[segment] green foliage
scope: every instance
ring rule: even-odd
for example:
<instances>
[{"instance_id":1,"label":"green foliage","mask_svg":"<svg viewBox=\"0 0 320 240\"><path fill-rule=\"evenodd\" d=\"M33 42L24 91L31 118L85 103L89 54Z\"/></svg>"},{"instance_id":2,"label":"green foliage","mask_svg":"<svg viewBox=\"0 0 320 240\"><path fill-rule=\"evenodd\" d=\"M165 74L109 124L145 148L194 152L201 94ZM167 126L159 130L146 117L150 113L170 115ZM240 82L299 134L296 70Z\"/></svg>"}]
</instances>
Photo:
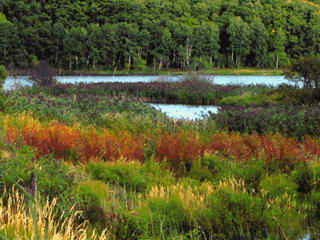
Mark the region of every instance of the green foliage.
<instances>
[{"instance_id":1,"label":"green foliage","mask_svg":"<svg viewBox=\"0 0 320 240\"><path fill-rule=\"evenodd\" d=\"M160 2L152 0L142 1L138 0L104 1L99 0L94 3L79 1L69 2L65 1L58 5L37 0L28 1L18 0L6 0L1 6L0 22L0 49L0 64L14 64L21 68L28 68L35 59L46 60L56 67L72 69L107 69L113 72L119 69L145 69L145 66L156 69L171 68L190 69L197 58L205 58L216 67L278 67L284 65L286 56L291 59L299 56L319 53L319 23L318 6L308 1L266 1L253 5L249 2L245 2L230 0L224 2L216 1L189 1L183 0L176 2L165 0ZM139 61L145 58L145 63Z\"/></svg>"},{"instance_id":2,"label":"green foliage","mask_svg":"<svg viewBox=\"0 0 320 240\"><path fill-rule=\"evenodd\" d=\"M288 178L288 177L282 174L278 174L274 175L266 176L260 181L260 191L261 191L265 192L268 197L275 198L281 196L285 193L289 195L294 196L298 193L297 192L299 186Z\"/></svg>"},{"instance_id":3,"label":"green foliage","mask_svg":"<svg viewBox=\"0 0 320 240\"><path fill-rule=\"evenodd\" d=\"M40 158L35 162L35 155L33 150L26 146L22 146L20 150L7 150L2 153L2 157L0 163L0 168L1 172L0 176L2 185L9 186L9 187L18 184L29 187L32 172L34 172L37 176L38 191L44 196L54 197L68 190L69 187L73 185L73 178L69 174L67 166L61 162L52 158L51 156ZM12 157L12 159L8 160L7 157ZM6 158L3 157L7 154ZM10 152L14 152L14 155Z\"/></svg>"},{"instance_id":4,"label":"green foliage","mask_svg":"<svg viewBox=\"0 0 320 240\"><path fill-rule=\"evenodd\" d=\"M195 162L193 167L190 172L193 178L201 180L205 179L206 180L219 181L227 179L231 177L239 180L243 180L248 191L258 191L260 182L262 177L266 174L266 166L263 160L253 159L244 163L235 163L218 155L207 155L200 160L202 164L200 169L199 163Z\"/></svg>"},{"instance_id":5,"label":"green foliage","mask_svg":"<svg viewBox=\"0 0 320 240\"><path fill-rule=\"evenodd\" d=\"M314 88L319 91L320 85L320 57L301 57L292 64L287 72L285 72L287 78L291 81L298 83L302 83L304 88Z\"/></svg>"},{"instance_id":6,"label":"green foliage","mask_svg":"<svg viewBox=\"0 0 320 240\"><path fill-rule=\"evenodd\" d=\"M173 181L172 176L167 171L162 169L160 165L155 163L150 162L145 164L135 163L118 162L109 164L107 163L98 163L90 162L87 167L87 171L91 174L93 178L110 184L119 185L131 191L143 192L152 186L160 184L167 185Z\"/></svg>"},{"instance_id":7,"label":"green foliage","mask_svg":"<svg viewBox=\"0 0 320 240\"><path fill-rule=\"evenodd\" d=\"M6 78L8 77L8 73L6 69L3 65L0 65L0 89L2 89Z\"/></svg>"},{"instance_id":8,"label":"green foliage","mask_svg":"<svg viewBox=\"0 0 320 240\"><path fill-rule=\"evenodd\" d=\"M164 118L158 111L139 101L132 101L128 98L111 98L107 96L103 97L96 95L84 95L80 94L76 95L66 95L59 97L46 93L46 89L33 89L34 93L30 92L26 98L24 91L20 93L13 93L4 99L5 112L9 114L14 113L30 112L32 113L43 121L57 120L69 124L80 121L84 124L92 124L112 129L116 129L127 128L127 130L140 131L153 124L149 117L158 116L159 119ZM134 119L136 119L135 123L139 123L140 127L131 124Z\"/></svg>"},{"instance_id":9,"label":"green foliage","mask_svg":"<svg viewBox=\"0 0 320 240\"><path fill-rule=\"evenodd\" d=\"M95 180L93 181L89 181L81 182L76 188L75 193L80 204L86 206L95 205L103 207L106 207L106 203L110 193L109 192L109 187L104 183L100 181Z\"/></svg>"},{"instance_id":10,"label":"green foliage","mask_svg":"<svg viewBox=\"0 0 320 240\"><path fill-rule=\"evenodd\" d=\"M320 191L320 163L316 162L312 162L310 165L310 169L312 173L313 178L312 181L313 189L316 191Z\"/></svg>"},{"instance_id":11,"label":"green foliage","mask_svg":"<svg viewBox=\"0 0 320 240\"><path fill-rule=\"evenodd\" d=\"M3 65L0 65L0 79L3 80L7 78L8 77L8 73L6 69Z\"/></svg>"},{"instance_id":12,"label":"green foliage","mask_svg":"<svg viewBox=\"0 0 320 240\"><path fill-rule=\"evenodd\" d=\"M110 191L109 187L104 183L100 181L92 180L81 182L76 186L75 190L72 194L76 195L76 202L78 206L83 212L83 217L91 222L89 223L96 224L97 229L100 226L104 227L107 221L106 212L109 207Z\"/></svg>"},{"instance_id":13,"label":"green foliage","mask_svg":"<svg viewBox=\"0 0 320 240\"><path fill-rule=\"evenodd\" d=\"M38 188L39 192L45 196L53 197L63 193L69 189L74 183L74 178L70 175L68 166L63 163L49 156L38 159L37 164L35 167L35 172L38 178Z\"/></svg>"},{"instance_id":14,"label":"green foliage","mask_svg":"<svg viewBox=\"0 0 320 240\"><path fill-rule=\"evenodd\" d=\"M261 239L273 238L278 239L285 239L289 236L294 239L303 234L303 230L302 226L303 220L303 215L298 216L297 213L300 209L290 208L285 209L280 205L288 202L289 205L290 200L283 198L281 203L267 203L266 200L258 196L254 196L247 193L227 188L212 194L210 198L208 207L200 211L198 220L201 225L209 236L213 236L217 239L250 239L254 238ZM282 228L283 232L279 236L279 230L281 231ZM219 208L215 206L220 206Z\"/></svg>"},{"instance_id":15,"label":"green foliage","mask_svg":"<svg viewBox=\"0 0 320 240\"><path fill-rule=\"evenodd\" d=\"M203 57L196 57L192 59L192 64L191 62L192 69L197 71L200 70L207 70L212 68L213 66L208 60L207 58Z\"/></svg>"},{"instance_id":16,"label":"green foliage","mask_svg":"<svg viewBox=\"0 0 320 240\"><path fill-rule=\"evenodd\" d=\"M214 179L213 175L210 170L209 170L207 166L203 165L202 165L201 161L194 161L192 164L192 166L189 172L188 171L188 176L194 179L196 179L200 181L209 181Z\"/></svg>"},{"instance_id":17,"label":"green foliage","mask_svg":"<svg viewBox=\"0 0 320 240\"><path fill-rule=\"evenodd\" d=\"M299 193L308 194L310 193L313 187L313 174L312 170L308 167L302 164L301 164L295 168L291 173L292 179L298 186L298 189L297 189Z\"/></svg>"},{"instance_id":18,"label":"green foliage","mask_svg":"<svg viewBox=\"0 0 320 240\"><path fill-rule=\"evenodd\" d=\"M319 219L320 217L320 192L316 191L312 191L314 192L311 192L310 197L310 201L313 207L311 212L311 216L316 218Z\"/></svg>"},{"instance_id":19,"label":"green foliage","mask_svg":"<svg viewBox=\"0 0 320 240\"><path fill-rule=\"evenodd\" d=\"M0 23L7 23L8 21L6 17L3 13L0 13Z\"/></svg>"},{"instance_id":20,"label":"green foliage","mask_svg":"<svg viewBox=\"0 0 320 240\"><path fill-rule=\"evenodd\" d=\"M146 60L142 59L137 59L139 60L135 61L134 65L134 69L137 70L143 71L147 70L148 67L147 66Z\"/></svg>"},{"instance_id":21,"label":"green foliage","mask_svg":"<svg viewBox=\"0 0 320 240\"><path fill-rule=\"evenodd\" d=\"M230 36L229 40L230 42L231 58L233 66L240 68L241 65L243 60L249 54L251 41L249 37L250 35L250 29L249 25L245 22L243 21L241 17L234 17L230 19L229 27L228 25L227 32Z\"/></svg>"},{"instance_id":22,"label":"green foliage","mask_svg":"<svg viewBox=\"0 0 320 240\"><path fill-rule=\"evenodd\" d=\"M273 104L280 103L283 98L284 97L280 94L264 95L266 94L243 94L245 95L235 96L230 96L223 98L220 102L220 104L225 105L243 105L241 106L250 105L254 105Z\"/></svg>"},{"instance_id":23,"label":"green foliage","mask_svg":"<svg viewBox=\"0 0 320 240\"><path fill-rule=\"evenodd\" d=\"M252 191L256 191L256 193L259 189L259 185L261 180L265 175L267 171L266 170L266 165L263 160L259 159L251 159L253 160L247 162L244 164L240 164L236 167L232 167L234 168L230 170L230 177L232 176L236 178L236 179L240 179L244 180L245 185L249 192Z\"/></svg>"},{"instance_id":24,"label":"green foliage","mask_svg":"<svg viewBox=\"0 0 320 240\"><path fill-rule=\"evenodd\" d=\"M227 106L221 108L219 112L215 115L213 117L217 124L218 128L231 132L234 131L244 133L256 133L261 134L276 133L280 133L283 135L291 136L299 139L303 139L307 136L313 136L317 137L320 136L320 132L318 116L318 106L299 106L277 105L272 105L268 106L255 106L245 107L235 106L231 107Z\"/></svg>"},{"instance_id":25,"label":"green foliage","mask_svg":"<svg viewBox=\"0 0 320 240\"><path fill-rule=\"evenodd\" d=\"M139 208L136 213L137 215L133 217L134 222L136 222L138 228L143 236L154 237L161 237L161 239L166 239L165 236L183 232L183 228L186 228L188 223L186 212L180 200L176 196L172 196L168 199L156 198L148 199L146 203Z\"/></svg>"},{"instance_id":26,"label":"green foliage","mask_svg":"<svg viewBox=\"0 0 320 240\"><path fill-rule=\"evenodd\" d=\"M34 153L29 147L25 146L23 146L20 150L16 152L16 157L10 161L7 160L9 159L4 158L4 152L2 152L1 163L0 164L1 172L1 176L0 174L2 184L8 186L12 186L16 184L17 183L21 183L25 182L30 178L32 169L31 167L32 165L32 161L34 158ZM5 154L10 154L10 152L6 152Z\"/></svg>"},{"instance_id":27,"label":"green foliage","mask_svg":"<svg viewBox=\"0 0 320 240\"><path fill-rule=\"evenodd\" d=\"M217 239L236 239L259 238L263 238L266 234L261 226L266 225L266 218L263 214L264 202L258 197L250 196L248 193L236 192L230 189L222 190L210 196L208 208L199 211L199 221L206 232ZM214 206L221 206L218 208Z\"/></svg>"}]
</instances>

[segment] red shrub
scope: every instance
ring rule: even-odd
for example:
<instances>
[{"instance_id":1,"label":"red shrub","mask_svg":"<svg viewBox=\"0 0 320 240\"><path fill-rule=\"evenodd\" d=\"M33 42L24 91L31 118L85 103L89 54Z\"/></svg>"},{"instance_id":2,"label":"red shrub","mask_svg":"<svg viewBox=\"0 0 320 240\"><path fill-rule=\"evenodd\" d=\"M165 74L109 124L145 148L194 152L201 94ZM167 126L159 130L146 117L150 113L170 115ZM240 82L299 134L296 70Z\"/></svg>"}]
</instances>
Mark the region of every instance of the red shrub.
<instances>
[{"instance_id":1,"label":"red shrub","mask_svg":"<svg viewBox=\"0 0 320 240\"><path fill-rule=\"evenodd\" d=\"M189 162L204 154L205 148L198 138L193 134L166 134L162 135L157 143L156 151L156 155L157 159L161 160L166 159L170 161Z\"/></svg>"},{"instance_id":2,"label":"red shrub","mask_svg":"<svg viewBox=\"0 0 320 240\"><path fill-rule=\"evenodd\" d=\"M99 136L95 130L92 131L81 136L81 139L78 147L77 148L79 154L82 161L85 162L91 160L97 160L103 155L104 151L104 142L105 140L103 136Z\"/></svg>"}]
</instances>

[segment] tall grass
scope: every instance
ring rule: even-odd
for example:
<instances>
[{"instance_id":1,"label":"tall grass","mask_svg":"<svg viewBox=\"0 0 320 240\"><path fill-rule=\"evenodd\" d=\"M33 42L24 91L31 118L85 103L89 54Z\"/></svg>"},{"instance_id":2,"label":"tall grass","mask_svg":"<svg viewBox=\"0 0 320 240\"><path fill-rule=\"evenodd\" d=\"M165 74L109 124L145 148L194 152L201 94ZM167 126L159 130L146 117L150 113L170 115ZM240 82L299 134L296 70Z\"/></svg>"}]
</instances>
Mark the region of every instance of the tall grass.
<instances>
[{"instance_id":1,"label":"tall grass","mask_svg":"<svg viewBox=\"0 0 320 240\"><path fill-rule=\"evenodd\" d=\"M9 239L48 240L63 240L67 239L74 240L105 240L109 239L108 231L104 230L101 234L97 234L96 232L89 229L88 222L84 222L79 224L80 212L76 212L71 209L68 217L63 218L55 213L57 200L48 201L48 200L43 203L37 202L33 205L29 205L25 197L15 189L12 189L0 198L0 238ZM36 218L32 212L33 210L36 214ZM31 211L30 207L34 208Z\"/></svg>"}]
</instances>

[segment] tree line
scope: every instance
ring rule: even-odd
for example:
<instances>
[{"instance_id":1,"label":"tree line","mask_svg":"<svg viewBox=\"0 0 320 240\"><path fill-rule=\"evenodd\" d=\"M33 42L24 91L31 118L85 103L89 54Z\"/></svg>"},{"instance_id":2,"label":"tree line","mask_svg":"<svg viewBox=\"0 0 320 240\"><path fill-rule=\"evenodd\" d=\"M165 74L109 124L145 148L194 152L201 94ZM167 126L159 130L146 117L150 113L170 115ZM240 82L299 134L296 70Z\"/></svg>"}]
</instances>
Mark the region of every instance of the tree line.
<instances>
[{"instance_id":1,"label":"tree line","mask_svg":"<svg viewBox=\"0 0 320 240\"><path fill-rule=\"evenodd\" d=\"M200 69L212 67L239 67L276 68L286 65L293 59L307 55L318 55L320 51L320 16L317 1L310 2L298 0L171 0L65 0L1 0L0 5L0 64L15 66L21 68L28 68L41 60L45 60L55 67L67 69L144 69L148 67L156 69L170 68L191 69Z\"/></svg>"}]
</instances>

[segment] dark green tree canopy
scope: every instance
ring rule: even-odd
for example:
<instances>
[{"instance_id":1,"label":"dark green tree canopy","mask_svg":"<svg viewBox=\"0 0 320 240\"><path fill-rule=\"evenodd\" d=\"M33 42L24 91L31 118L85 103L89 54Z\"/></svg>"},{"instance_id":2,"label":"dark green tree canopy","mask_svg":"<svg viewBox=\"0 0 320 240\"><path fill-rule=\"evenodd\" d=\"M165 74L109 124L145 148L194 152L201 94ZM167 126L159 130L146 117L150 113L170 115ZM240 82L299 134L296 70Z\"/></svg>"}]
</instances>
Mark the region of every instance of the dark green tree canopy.
<instances>
[{"instance_id":1,"label":"dark green tree canopy","mask_svg":"<svg viewBox=\"0 0 320 240\"><path fill-rule=\"evenodd\" d=\"M281 67L299 56L320 54L320 21L319 6L303 0L288 1L284 0L176 0L98 0L94 1L72 0L47 1L39 0L2 0L0 4L0 64L12 64L21 68L29 68L40 59L44 59L52 65L59 68L81 69L85 68L126 69L141 68L141 64L158 69L165 68L191 68L195 62L205 63L217 67Z\"/></svg>"}]
</instances>

